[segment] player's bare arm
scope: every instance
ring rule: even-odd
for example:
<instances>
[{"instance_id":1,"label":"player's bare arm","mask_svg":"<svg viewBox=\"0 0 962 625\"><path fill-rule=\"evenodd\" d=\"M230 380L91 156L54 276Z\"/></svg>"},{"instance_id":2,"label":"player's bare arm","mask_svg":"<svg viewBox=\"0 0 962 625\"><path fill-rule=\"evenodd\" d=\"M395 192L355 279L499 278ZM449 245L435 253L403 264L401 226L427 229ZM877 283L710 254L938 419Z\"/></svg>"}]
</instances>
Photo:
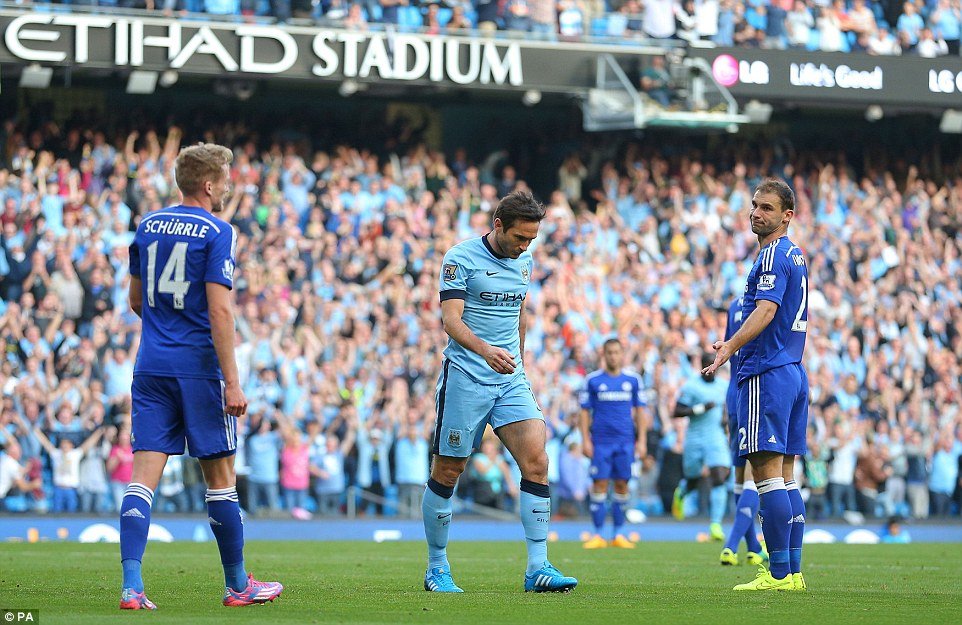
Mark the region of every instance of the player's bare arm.
<instances>
[{"instance_id":1,"label":"player's bare arm","mask_svg":"<svg viewBox=\"0 0 962 625\"><path fill-rule=\"evenodd\" d=\"M441 302L442 312L442 321L445 332L456 342L463 347L481 356L494 371L503 374L509 374L514 372L516 365L512 356L507 350L489 344L478 337L463 321L464 301L460 299L449 299Z\"/></svg>"},{"instance_id":2,"label":"player's bare arm","mask_svg":"<svg viewBox=\"0 0 962 625\"><path fill-rule=\"evenodd\" d=\"M525 350L526 319L526 295L525 298L522 302L519 313L519 334L520 338L519 357L523 361Z\"/></svg>"},{"instance_id":3,"label":"player's bare arm","mask_svg":"<svg viewBox=\"0 0 962 625\"><path fill-rule=\"evenodd\" d=\"M583 455L588 458L593 458L593 444L590 432L590 428L592 420L590 411L586 409L582 409L580 412L579 423L583 442L582 449Z\"/></svg>"},{"instance_id":4,"label":"player's bare arm","mask_svg":"<svg viewBox=\"0 0 962 625\"><path fill-rule=\"evenodd\" d=\"M647 434L650 421L648 411L643 406L638 406L634 408L634 418L637 435L636 447L635 451L638 458L643 458L648 455L647 444Z\"/></svg>"},{"instance_id":5,"label":"player's bare arm","mask_svg":"<svg viewBox=\"0 0 962 625\"><path fill-rule=\"evenodd\" d=\"M131 309L138 317L142 317L142 286L141 279L136 276L131 276L130 280L128 298L128 302Z\"/></svg>"},{"instance_id":6,"label":"player's bare arm","mask_svg":"<svg viewBox=\"0 0 962 625\"><path fill-rule=\"evenodd\" d=\"M714 363L702 370L702 374L711 374L716 372L718 368L724 365L739 349L759 335L770 324L778 309L778 304L768 300L760 299L756 301L756 308L745 321L736 334L727 341L716 341L712 346L716 353Z\"/></svg>"},{"instance_id":7,"label":"player's bare arm","mask_svg":"<svg viewBox=\"0 0 962 625\"><path fill-rule=\"evenodd\" d=\"M230 290L220 283L207 282L206 289L212 338L224 378L225 388L225 410L228 414L239 417L246 413L247 401L241 387L234 352L234 341L235 333L234 318L230 300Z\"/></svg>"}]
</instances>

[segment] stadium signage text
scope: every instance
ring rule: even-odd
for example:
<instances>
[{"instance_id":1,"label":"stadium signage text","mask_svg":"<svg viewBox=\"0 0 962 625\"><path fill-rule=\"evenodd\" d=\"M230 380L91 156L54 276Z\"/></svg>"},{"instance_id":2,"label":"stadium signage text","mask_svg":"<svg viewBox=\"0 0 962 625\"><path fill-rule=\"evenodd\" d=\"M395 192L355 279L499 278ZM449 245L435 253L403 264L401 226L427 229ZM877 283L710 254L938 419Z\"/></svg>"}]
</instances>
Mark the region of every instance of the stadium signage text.
<instances>
[{"instance_id":1,"label":"stadium signage text","mask_svg":"<svg viewBox=\"0 0 962 625\"><path fill-rule=\"evenodd\" d=\"M118 67L143 67L153 65L147 61L152 51L162 50L165 69L189 69L204 56L216 61L219 70L231 73L274 75L287 73L306 57L313 75L319 77L342 76L406 81L425 80L466 85L474 83L519 86L525 84L521 50L517 43L500 43L490 40L460 40L455 38L327 30L314 31L311 37L298 37L282 27L232 24L215 28L207 25L187 28L175 21L155 22L132 18L78 15L22 14L10 21L4 32L3 41L8 51L19 60L30 62L85 64L92 60L92 52L102 51L104 34L108 36L112 65ZM98 35L97 44L91 45L92 35ZM72 39L73 46L63 44Z\"/></svg>"},{"instance_id":2,"label":"stadium signage text","mask_svg":"<svg viewBox=\"0 0 962 625\"><path fill-rule=\"evenodd\" d=\"M778 50L720 47L716 48L688 48L687 55L702 58L711 65L713 77L739 99L757 99L764 102L811 103L818 106L863 108L872 105L906 107L936 111L959 107L962 90L962 58L947 56L930 59L914 55L892 56L872 56L862 53L846 53L792 50Z\"/></svg>"},{"instance_id":3,"label":"stadium signage text","mask_svg":"<svg viewBox=\"0 0 962 625\"><path fill-rule=\"evenodd\" d=\"M872 71L859 71L843 64L833 68L823 63L819 64L811 63L790 63L790 82L793 86L856 89L883 90L884 75L882 68L877 65Z\"/></svg>"},{"instance_id":4,"label":"stadium signage text","mask_svg":"<svg viewBox=\"0 0 962 625\"><path fill-rule=\"evenodd\" d=\"M933 93L938 93L949 94L962 91L962 71L956 73L949 70L944 70L938 71L933 69L928 71L928 81L929 91Z\"/></svg>"}]
</instances>

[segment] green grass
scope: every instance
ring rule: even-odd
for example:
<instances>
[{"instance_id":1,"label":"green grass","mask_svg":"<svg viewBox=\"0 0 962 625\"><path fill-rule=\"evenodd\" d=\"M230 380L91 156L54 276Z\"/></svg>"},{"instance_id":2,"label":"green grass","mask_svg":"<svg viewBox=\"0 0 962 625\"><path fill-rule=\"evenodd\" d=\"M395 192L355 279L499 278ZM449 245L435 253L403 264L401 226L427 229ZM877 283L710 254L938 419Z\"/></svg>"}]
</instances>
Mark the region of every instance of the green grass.
<instances>
[{"instance_id":1,"label":"green grass","mask_svg":"<svg viewBox=\"0 0 962 625\"><path fill-rule=\"evenodd\" d=\"M118 545L64 543L0 544L0 608L40 608L40 623L97 624L120 622L178 623L485 623L557 624L690 623L708 624L767 620L791 623L959 623L962 616L962 548L958 545L854 546L814 545L806 548L807 593L733 593L731 587L754 576L751 566L722 567L717 564L718 546L710 544L641 543L635 551L613 550L585 551L576 543L553 543L550 548L552 562L566 573L582 581L574 593L534 595L521 592L524 547L518 543L454 543L449 550L457 581L467 592L462 595L429 594L422 590L424 548L420 543L314 542L254 542L247 545L247 564L260 578L281 580L287 589L275 604L232 610L219 605L223 582L215 543L149 544L144 573L150 597L161 609L155 613L130 613L117 610L120 580Z\"/></svg>"}]
</instances>

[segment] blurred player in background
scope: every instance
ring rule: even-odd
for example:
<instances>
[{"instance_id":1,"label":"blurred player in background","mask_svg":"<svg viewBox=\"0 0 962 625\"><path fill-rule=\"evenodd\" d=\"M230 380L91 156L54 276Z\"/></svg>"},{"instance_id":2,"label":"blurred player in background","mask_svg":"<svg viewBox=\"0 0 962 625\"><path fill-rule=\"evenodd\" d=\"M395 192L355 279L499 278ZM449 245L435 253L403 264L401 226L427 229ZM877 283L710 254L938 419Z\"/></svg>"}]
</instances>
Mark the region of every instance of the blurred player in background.
<instances>
[{"instance_id":1,"label":"blurred player in background","mask_svg":"<svg viewBox=\"0 0 962 625\"><path fill-rule=\"evenodd\" d=\"M588 375L580 397L581 410L580 425L583 441L583 454L592 460L590 469L593 482L590 498L590 510L596 534L583 545L588 549L605 548L609 543L600 535L607 515L609 482L614 481L614 492L611 510L613 529L611 546L623 548L634 548L634 544L622 534L629 497L628 482L630 478L633 461L647 456L647 420L642 395L642 383L639 375L624 370L624 351L620 340L612 338L603 344L604 368Z\"/></svg>"},{"instance_id":2,"label":"blurred player in background","mask_svg":"<svg viewBox=\"0 0 962 625\"><path fill-rule=\"evenodd\" d=\"M436 592L463 592L454 582L446 552L453 508L451 498L469 456L478 445L489 422L520 468L520 505L528 558L523 585L525 592L568 592L578 584L575 578L564 576L547 560L547 540L550 518L545 419L533 395L522 361L526 324L525 301L532 272L532 257L528 248L536 238L546 210L527 192L514 192L503 198L494 212L494 230L482 237L470 239L452 247L443 258L440 279L440 296L444 329L449 336L436 395L437 416L431 472L423 499L422 512L428 548L428 565L424 581L425 590Z\"/></svg>"},{"instance_id":3,"label":"blurred player in background","mask_svg":"<svg viewBox=\"0 0 962 625\"><path fill-rule=\"evenodd\" d=\"M786 235L795 211L795 197L791 189L781 180L769 179L758 186L752 198L751 227L759 242L760 252L748 277L743 303L743 325L729 340L715 342L716 358L704 373L713 373L737 352L739 454L748 457L759 493L762 527L770 557L770 571L761 568L754 581L736 586L734 590L806 590L801 571L802 544L805 520L805 507L794 479L794 458L807 452L808 378L802 360L806 338L808 315L808 272L804 253Z\"/></svg>"},{"instance_id":4,"label":"blurred player in background","mask_svg":"<svg viewBox=\"0 0 962 625\"><path fill-rule=\"evenodd\" d=\"M735 516L724 547L720 556L720 564L725 565L737 565L739 561L737 553L740 541L744 538L747 547L746 562L751 565L762 565L768 556L757 538L757 528L755 520L759 510L759 497L746 460L738 454L739 440L739 429L736 421L737 409L737 353L730 360L731 373L726 396L726 413L729 432L729 441L734 471L734 493L736 500ZM728 340L741 328L742 316L743 296L734 297L729 307L724 340Z\"/></svg>"},{"instance_id":5,"label":"blurred player in background","mask_svg":"<svg viewBox=\"0 0 962 625\"><path fill-rule=\"evenodd\" d=\"M725 537L721 524L728 502L727 480L729 475L730 453L723 422L723 408L728 385L724 381L717 379L713 371L693 376L681 387L674 412L679 439L683 446L683 479L675 491L672 503L672 513L679 520L685 517L685 498L698 490L704 472L707 472L711 487L709 505L710 526L709 533L712 540L723 541ZM709 366L715 358L710 354L704 354L702 361L703 368Z\"/></svg>"},{"instance_id":6,"label":"blurred player in background","mask_svg":"<svg viewBox=\"0 0 962 625\"><path fill-rule=\"evenodd\" d=\"M175 162L175 179L184 197L181 205L151 212L142 219L130 248L130 307L143 319L142 337L136 361L132 391L133 475L123 497L120 515L120 541L123 576L120 609L157 609L146 596L140 569L150 523L153 496L169 456L188 452L198 458L208 487L206 497L210 525L217 542L225 574L224 606L242 606L273 601L284 588L278 582L259 582L246 572L243 555L243 527L237 496L234 463L237 418L246 412L247 401L241 388L234 353L234 321L229 292L233 285L235 234L230 225L211 214L222 211L230 190L229 169L233 154L228 148L208 143L182 149Z\"/></svg>"}]
</instances>

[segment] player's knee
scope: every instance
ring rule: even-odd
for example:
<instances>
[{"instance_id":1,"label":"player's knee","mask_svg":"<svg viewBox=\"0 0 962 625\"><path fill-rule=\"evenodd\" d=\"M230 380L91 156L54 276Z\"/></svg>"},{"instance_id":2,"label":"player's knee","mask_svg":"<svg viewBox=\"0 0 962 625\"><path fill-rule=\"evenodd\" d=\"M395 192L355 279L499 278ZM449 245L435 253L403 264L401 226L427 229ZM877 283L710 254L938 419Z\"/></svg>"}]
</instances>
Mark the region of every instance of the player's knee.
<instances>
[{"instance_id":1,"label":"player's knee","mask_svg":"<svg viewBox=\"0 0 962 625\"><path fill-rule=\"evenodd\" d=\"M713 467L711 470L711 479L713 487L721 486L725 484L729 474L729 470L724 467Z\"/></svg>"},{"instance_id":2,"label":"player's knee","mask_svg":"<svg viewBox=\"0 0 962 625\"><path fill-rule=\"evenodd\" d=\"M438 457L433 465L431 473L431 478L445 486L454 487L465 467L466 461L458 459L449 459Z\"/></svg>"},{"instance_id":3,"label":"player's knee","mask_svg":"<svg viewBox=\"0 0 962 625\"><path fill-rule=\"evenodd\" d=\"M629 491L628 482L627 480L614 480L614 490L616 494L628 494Z\"/></svg>"},{"instance_id":4,"label":"player's knee","mask_svg":"<svg viewBox=\"0 0 962 625\"><path fill-rule=\"evenodd\" d=\"M522 471L522 476L526 479L537 482L542 483L546 480L548 468L548 458L547 453L542 450L531 455L519 467Z\"/></svg>"}]
</instances>

